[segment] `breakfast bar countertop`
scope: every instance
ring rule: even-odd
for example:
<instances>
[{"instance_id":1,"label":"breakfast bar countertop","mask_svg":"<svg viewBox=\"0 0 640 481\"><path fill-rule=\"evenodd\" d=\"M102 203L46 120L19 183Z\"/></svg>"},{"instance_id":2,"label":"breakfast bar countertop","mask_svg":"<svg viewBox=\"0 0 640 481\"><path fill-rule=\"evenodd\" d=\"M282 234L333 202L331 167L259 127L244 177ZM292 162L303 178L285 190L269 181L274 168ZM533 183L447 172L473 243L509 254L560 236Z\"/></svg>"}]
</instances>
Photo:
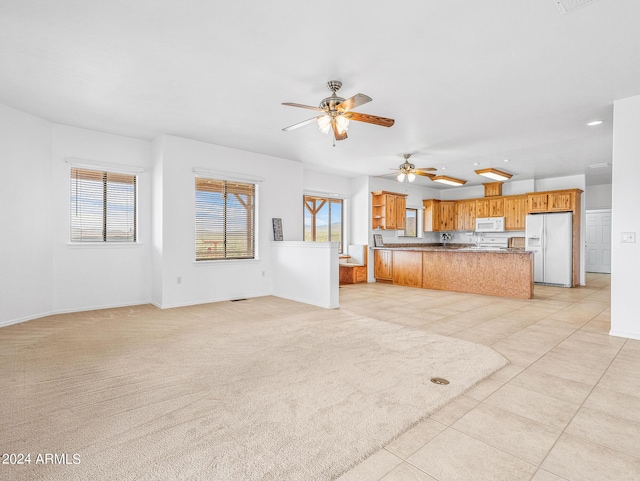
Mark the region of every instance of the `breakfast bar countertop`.
<instances>
[{"instance_id":1,"label":"breakfast bar countertop","mask_svg":"<svg viewBox=\"0 0 640 481\"><path fill-rule=\"evenodd\" d=\"M378 247L373 247L373 249L388 249L398 251L421 251L444 252L484 252L504 254L526 254L533 255L533 252L517 247L502 248L494 247L479 247L474 244L460 244L424 243L417 243L415 244L388 244Z\"/></svg>"}]
</instances>

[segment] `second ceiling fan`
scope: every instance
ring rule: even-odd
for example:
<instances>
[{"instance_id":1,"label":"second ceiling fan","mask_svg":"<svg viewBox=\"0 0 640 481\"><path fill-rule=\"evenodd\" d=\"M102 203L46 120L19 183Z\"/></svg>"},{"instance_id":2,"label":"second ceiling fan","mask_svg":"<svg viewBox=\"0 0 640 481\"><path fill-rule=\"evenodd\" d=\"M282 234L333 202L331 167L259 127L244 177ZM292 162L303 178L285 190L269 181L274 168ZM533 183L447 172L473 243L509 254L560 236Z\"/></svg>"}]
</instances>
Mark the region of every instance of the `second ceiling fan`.
<instances>
[{"instance_id":1,"label":"second ceiling fan","mask_svg":"<svg viewBox=\"0 0 640 481\"><path fill-rule=\"evenodd\" d=\"M437 169L432 167L422 168L416 168L414 164L410 163L409 160L412 154L403 154L405 161L396 169L392 169L398 171L397 180L402 183L406 177L409 182L414 182L416 175L423 176L431 178L435 176L435 174L428 173L431 171L436 171Z\"/></svg>"},{"instance_id":2,"label":"second ceiling fan","mask_svg":"<svg viewBox=\"0 0 640 481\"><path fill-rule=\"evenodd\" d=\"M359 93L347 99L342 98L337 96L336 92L341 88L342 82L335 80L327 82L327 86L332 92L331 96L324 99L320 102L319 107L315 107L296 103L286 102L282 103L282 105L304 108L321 112L321 114L309 119L281 129L287 132L312 123L317 122L320 130L325 134L332 130L334 135L335 140L343 140L347 138L348 124L350 120L358 121L387 127L391 127L394 123L394 119L386 118L362 113L352 112L351 110L373 100L369 96Z\"/></svg>"}]
</instances>

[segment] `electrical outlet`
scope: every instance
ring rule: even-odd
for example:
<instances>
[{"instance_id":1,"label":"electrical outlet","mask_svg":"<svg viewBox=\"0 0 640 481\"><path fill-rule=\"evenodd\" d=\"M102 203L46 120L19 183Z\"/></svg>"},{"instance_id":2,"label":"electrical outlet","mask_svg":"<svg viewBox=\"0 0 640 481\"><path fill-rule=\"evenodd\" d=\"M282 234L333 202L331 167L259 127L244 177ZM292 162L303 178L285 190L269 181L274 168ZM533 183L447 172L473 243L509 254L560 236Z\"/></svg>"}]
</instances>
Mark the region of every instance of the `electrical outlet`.
<instances>
[{"instance_id":1,"label":"electrical outlet","mask_svg":"<svg viewBox=\"0 0 640 481\"><path fill-rule=\"evenodd\" d=\"M262 277L265 277L265 272L263 269L262 273Z\"/></svg>"},{"instance_id":2,"label":"electrical outlet","mask_svg":"<svg viewBox=\"0 0 640 481\"><path fill-rule=\"evenodd\" d=\"M176 280L177 284L182 284L182 277L178 276Z\"/></svg>"}]
</instances>

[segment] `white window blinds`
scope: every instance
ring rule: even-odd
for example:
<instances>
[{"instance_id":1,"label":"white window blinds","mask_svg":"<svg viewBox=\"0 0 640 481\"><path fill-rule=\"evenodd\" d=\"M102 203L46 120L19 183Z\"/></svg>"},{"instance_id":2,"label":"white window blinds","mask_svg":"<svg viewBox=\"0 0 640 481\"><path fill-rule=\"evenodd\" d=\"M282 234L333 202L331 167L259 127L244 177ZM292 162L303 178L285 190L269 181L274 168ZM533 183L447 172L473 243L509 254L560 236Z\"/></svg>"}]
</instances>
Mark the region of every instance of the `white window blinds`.
<instances>
[{"instance_id":1,"label":"white window blinds","mask_svg":"<svg viewBox=\"0 0 640 481\"><path fill-rule=\"evenodd\" d=\"M221 180L203 177L196 177L196 217L195 221L196 237L196 261L223 259L255 259L255 184Z\"/></svg>"},{"instance_id":2,"label":"white window blinds","mask_svg":"<svg viewBox=\"0 0 640 481\"><path fill-rule=\"evenodd\" d=\"M71 242L137 242L136 212L137 181L135 175L77 168L71 168Z\"/></svg>"}]
</instances>

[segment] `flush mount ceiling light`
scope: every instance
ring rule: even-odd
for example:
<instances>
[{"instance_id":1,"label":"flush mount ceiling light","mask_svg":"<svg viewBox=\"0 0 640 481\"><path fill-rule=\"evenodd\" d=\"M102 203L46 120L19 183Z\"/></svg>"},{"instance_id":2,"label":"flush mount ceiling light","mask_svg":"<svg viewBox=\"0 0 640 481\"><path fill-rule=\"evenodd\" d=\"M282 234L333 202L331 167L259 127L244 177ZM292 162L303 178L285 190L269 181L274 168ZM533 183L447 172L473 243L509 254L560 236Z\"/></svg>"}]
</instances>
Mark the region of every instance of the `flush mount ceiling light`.
<instances>
[{"instance_id":1,"label":"flush mount ceiling light","mask_svg":"<svg viewBox=\"0 0 640 481\"><path fill-rule=\"evenodd\" d=\"M490 178L494 180L500 181L509 180L513 175L493 168L486 168L484 169L474 170L478 174Z\"/></svg>"},{"instance_id":2,"label":"flush mount ceiling light","mask_svg":"<svg viewBox=\"0 0 640 481\"><path fill-rule=\"evenodd\" d=\"M437 182L453 186L459 186L463 185L468 181L464 180L458 179L452 177L441 175L437 176L435 176L431 178L431 180Z\"/></svg>"},{"instance_id":3,"label":"flush mount ceiling light","mask_svg":"<svg viewBox=\"0 0 640 481\"><path fill-rule=\"evenodd\" d=\"M590 126L597 126L602 124L605 122L602 120L596 120L589 122L585 125Z\"/></svg>"}]
</instances>

